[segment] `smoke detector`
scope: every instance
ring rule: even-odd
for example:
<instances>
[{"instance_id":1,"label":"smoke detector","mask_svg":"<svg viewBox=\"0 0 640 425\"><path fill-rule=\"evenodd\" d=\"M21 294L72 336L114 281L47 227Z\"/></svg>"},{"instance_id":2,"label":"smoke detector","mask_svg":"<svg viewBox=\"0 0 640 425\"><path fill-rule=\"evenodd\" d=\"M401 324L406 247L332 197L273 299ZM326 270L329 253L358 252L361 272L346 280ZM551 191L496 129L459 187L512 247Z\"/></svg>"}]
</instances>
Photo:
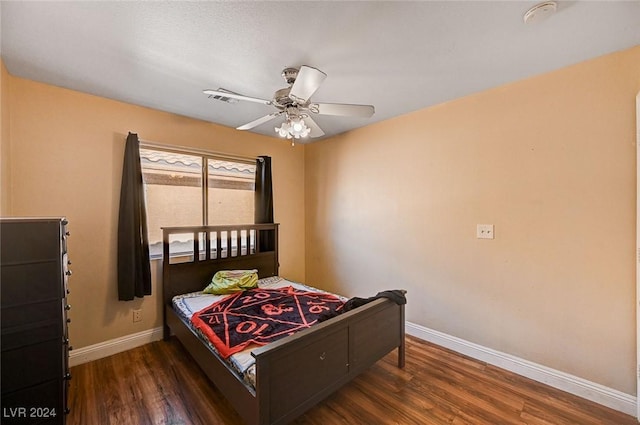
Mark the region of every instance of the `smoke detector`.
<instances>
[{"instance_id":1,"label":"smoke detector","mask_svg":"<svg viewBox=\"0 0 640 425\"><path fill-rule=\"evenodd\" d=\"M547 2L540 3L530 8L523 16L523 21L526 23L531 23L543 20L553 14L557 9L557 3L554 1L545 1Z\"/></svg>"}]
</instances>

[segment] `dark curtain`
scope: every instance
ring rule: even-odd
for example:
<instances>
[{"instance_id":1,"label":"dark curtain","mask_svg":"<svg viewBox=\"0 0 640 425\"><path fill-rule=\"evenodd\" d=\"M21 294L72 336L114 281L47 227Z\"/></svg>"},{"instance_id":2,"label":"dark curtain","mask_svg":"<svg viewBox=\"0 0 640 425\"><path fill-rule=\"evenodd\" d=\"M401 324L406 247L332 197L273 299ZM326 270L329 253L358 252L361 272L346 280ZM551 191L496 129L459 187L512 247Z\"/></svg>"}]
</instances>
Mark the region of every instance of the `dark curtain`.
<instances>
[{"instance_id":1,"label":"dark curtain","mask_svg":"<svg viewBox=\"0 0 640 425\"><path fill-rule=\"evenodd\" d=\"M273 212L273 198L272 183L271 158L267 156L259 156L256 161L255 192L255 224L274 223ZM273 231L269 230L260 231L259 244L259 252L270 251L275 250L275 236Z\"/></svg>"},{"instance_id":2,"label":"dark curtain","mask_svg":"<svg viewBox=\"0 0 640 425\"><path fill-rule=\"evenodd\" d=\"M145 202L142 174L139 150L139 142L137 134L129 133L126 142L121 187L118 230L118 300L132 300L136 297L151 295L151 278Z\"/></svg>"}]
</instances>

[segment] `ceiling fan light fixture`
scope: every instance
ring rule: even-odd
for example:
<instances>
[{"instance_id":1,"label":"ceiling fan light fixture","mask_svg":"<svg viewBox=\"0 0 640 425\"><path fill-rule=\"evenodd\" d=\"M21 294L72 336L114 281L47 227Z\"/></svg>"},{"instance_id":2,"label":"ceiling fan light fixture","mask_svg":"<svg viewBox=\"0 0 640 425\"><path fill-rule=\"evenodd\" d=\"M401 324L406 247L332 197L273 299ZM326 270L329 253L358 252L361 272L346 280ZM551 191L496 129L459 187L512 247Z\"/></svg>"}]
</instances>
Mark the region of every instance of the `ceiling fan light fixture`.
<instances>
[{"instance_id":1,"label":"ceiling fan light fixture","mask_svg":"<svg viewBox=\"0 0 640 425\"><path fill-rule=\"evenodd\" d=\"M294 118L288 118L284 121L280 127L275 127L275 132L281 137L286 137L288 140L293 138L297 139L306 137L310 134L311 130L301 118L296 117Z\"/></svg>"},{"instance_id":2,"label":"ceiling fan light fixture","mask_svg":"<svg viewBox=\"0 0 640 425\"><path fill-rule=\"evenodd\" d=\"M290 120L290 128L289 132L295 139L307 137L310 133L310 129L301 118L294 118Z\"/></svg>"},{"instance_id":3,"label":"ceiling fan light fixture","mask_svg":"<svg viewBox=\"0 0 640 425\"><path fill-rule=\"evenodd\" d=\"M289 132L290 127L288 123L288 120L285 120L280 127L275 127L275 132L281 137L286 137L286 138L291 140L292 136Z\"/></svg>"}]
</instances>

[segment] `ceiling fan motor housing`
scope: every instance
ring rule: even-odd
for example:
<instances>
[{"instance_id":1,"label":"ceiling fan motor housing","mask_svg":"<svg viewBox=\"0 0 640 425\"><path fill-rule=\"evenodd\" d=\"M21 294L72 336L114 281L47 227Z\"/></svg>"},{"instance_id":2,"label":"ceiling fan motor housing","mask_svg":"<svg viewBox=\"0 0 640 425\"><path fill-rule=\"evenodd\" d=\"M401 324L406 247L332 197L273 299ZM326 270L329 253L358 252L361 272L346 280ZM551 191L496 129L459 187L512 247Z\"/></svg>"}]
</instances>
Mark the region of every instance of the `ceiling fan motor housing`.
<instances>
[{"instance_id":1,"label":"ceiling fan motor housing","mask_svg":"<svg viewBox=\"0 0 640 425\"><path fill-rule=\"evenodd\" d=\"M288 87L278 90L275 93L272 102L277 108L283 109L292 106L295 102L289 96L291 88L297 77L299 72L298 68L288 67L283 70L281 75L289 85Z\"/></svg>"},{"instance_id":2,"label":"ceiling fan motor housing","mask_svg":"<svg viewBox=\"0 0 640 425\"><path fill-rule=\"evenodd\" d=\"M289 96L290 91L292 87L288 87L276 91L273 98L272 103L275 106L281 109L293 105L293 100Z\"/></svg>"}]
</instances>

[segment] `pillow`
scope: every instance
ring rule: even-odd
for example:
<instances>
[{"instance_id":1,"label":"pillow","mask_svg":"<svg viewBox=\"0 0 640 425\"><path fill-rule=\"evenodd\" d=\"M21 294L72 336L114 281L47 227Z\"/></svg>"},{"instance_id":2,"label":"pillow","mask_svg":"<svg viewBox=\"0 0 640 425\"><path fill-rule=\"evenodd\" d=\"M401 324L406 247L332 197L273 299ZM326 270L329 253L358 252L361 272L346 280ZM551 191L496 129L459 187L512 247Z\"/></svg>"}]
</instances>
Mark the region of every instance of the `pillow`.
<instances>
[{"instance_id":1,"label":"pillow","mask_svg":"<svg viewBox=\"0 0 640 425\"><path fill-rule=\"evenodd\" d=\"M256 288L258 280L257 270L223 270L216 272L212 279L210 284L203 290L204 293L215 294L229 294L234 292L243 291L247 289Z\"/></svg>"}]
</instances>

